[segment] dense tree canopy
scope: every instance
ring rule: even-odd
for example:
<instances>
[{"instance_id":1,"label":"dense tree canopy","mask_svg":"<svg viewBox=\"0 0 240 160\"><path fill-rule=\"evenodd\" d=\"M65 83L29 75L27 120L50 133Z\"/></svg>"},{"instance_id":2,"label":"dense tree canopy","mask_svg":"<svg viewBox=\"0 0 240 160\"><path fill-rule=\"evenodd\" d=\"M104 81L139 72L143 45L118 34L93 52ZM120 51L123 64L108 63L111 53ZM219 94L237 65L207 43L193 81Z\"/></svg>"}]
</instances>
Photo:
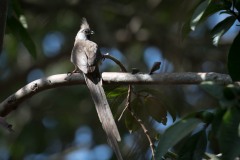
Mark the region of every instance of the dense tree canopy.
<instances>
[{"instance_id":1,"label":"dense tree canopy","mask_svg":"<svg viewBox=\"0 0 240 160\"><path fill-rule=\"evenodd\" d=\"M132 68L137 68L142 73L148 73L155 61L161 61L161 68L154 73L183 72L215 72L229 74L234 81L239 81L240 73L239 45L240 37L238 32L240 1L236 0L200 0L196 1L186 0L145 0L131 1L121 0L117 1L103 0L94 1L90 0L33 0L3 0L0 4L0 35L3 40L2 51L0 55L0 100L2 101L20 88L34 80L52 75L70 72L75 68L70 61L70 56L76 34L80 26L82 17L86 17L95 34L92 38L100 47L103 54L108 53L117 59L124 65L128 72L132 72ZM122 137L120 148L125 159L151 159L152 155L149 143L149 137L154 144L156 159L167 157L174 159L199 159L213 157L223 159L233 159L240 156L239 148L240 144L238 126L240 122L239 99L239 88L235 85L216 85L211 82L206 82L201 85L191 85L191 83L183 85L132 85L132 93L130 103L131 108L137 118L133 116L131 112L125 111L121 119L117 121L125 107L129 87L125 85L103 85ZM41 92L23 102L13 111L4 118L13 125L14 133L10 133L4 129L0 128L0 159L6 160L11 159L39 160L46 159L99 159L116 159L107 143L105 134L98 119L91 97L85 85L71 85ZM106 58L101 66L101 71L107 72L120 71L119 66ZM148 134L144 133L142 125L148 130ZM2 26L2 22L6 22L6 27ZM137 122L136 119L141 119L142 123ZM8 2L5 8L4 2Z\"/></svg>"}]
</instances>

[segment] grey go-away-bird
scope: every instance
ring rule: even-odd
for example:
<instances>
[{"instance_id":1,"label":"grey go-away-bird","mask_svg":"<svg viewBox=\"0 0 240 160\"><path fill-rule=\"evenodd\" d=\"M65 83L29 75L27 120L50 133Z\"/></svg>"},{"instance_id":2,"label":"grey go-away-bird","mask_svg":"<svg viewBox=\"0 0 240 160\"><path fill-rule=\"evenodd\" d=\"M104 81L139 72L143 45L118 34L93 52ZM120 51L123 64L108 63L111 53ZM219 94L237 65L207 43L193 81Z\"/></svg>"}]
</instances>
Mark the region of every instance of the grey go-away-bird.
<instances>
[{"instance_id":1,"label":"grey go-away-bird","mask_svg":"<svg viewBox=\"0 0 240 160\"><path fill-rule=\"evenodd\" d=\"M83 18L81 26L76 36L74 46L72 50L71 57L71 61L75 66L75 70L72 72L76 72L80 70L83 74L87 85L91 94L93 100L100 120L103 128L106 133L109 145L112 147L118 159L118 160L122 160L122 158L117 141L120 141L121 139L119 132L114 119L107 100L104 90L102 86L102 79L99 70L98 66L101 62L103 57L96 43L90 40L90 35L94 33L90 28L87 19Z\"/></svg>"}]
</instances>

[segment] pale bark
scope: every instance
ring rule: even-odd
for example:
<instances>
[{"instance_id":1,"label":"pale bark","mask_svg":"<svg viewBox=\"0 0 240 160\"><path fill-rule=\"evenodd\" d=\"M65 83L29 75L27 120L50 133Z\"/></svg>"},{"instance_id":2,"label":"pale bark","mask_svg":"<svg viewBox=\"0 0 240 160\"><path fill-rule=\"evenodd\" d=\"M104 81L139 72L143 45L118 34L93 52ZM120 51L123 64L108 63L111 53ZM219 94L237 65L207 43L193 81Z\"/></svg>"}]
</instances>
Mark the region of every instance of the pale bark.
<instances>
[{"instance_id":1,"label":"pale bark","mask_svg":"<svg viewBox=\"0 0 240 160\"><path fill-rule=\"evenodd\" d=\"M223 85L233 83L229 75L216 73L210 72L212 73L195 73L191 72L179 73L169 73L151 74L153 75L145 74L140 73L136 74L117 72L104 72L102 74L103 84L119 84L130 85L128 84L137 85L178 85L197 84L201 84L202 82L211 81ZM19 104L25 100L38 93L45 90L58 87L65 86L81 84L85 84L84 78L83 78L82 74L78 73L71 74L73 75L63 74L53 75L48 77L36 80L28 84L20 89L16 92L11 95L0 103L0 116L5 116L18 107Z\"/></svg>"}]
</instances>

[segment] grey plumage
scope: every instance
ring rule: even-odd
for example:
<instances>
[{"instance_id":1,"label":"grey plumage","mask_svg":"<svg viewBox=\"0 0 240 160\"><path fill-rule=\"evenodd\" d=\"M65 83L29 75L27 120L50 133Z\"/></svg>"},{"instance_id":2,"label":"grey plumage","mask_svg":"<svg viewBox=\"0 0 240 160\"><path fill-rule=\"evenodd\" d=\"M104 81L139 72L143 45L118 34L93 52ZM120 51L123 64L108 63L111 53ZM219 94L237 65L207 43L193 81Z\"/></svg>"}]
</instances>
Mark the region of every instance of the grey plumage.
<instances>
[{"instance_id":1,"label":"grey plumage","mask_svg":"<svg viewBox=\"0 0 240 160\"><path fill-rule=\"evenodd\" d=\"M118 145L117 141L122 140L119 133L107 100L104 90L102 86L102 80L100 72L99 74L98 64L102 61L102 56L98 48L97 44L89 40L91 34L93 34L85 18L82 21L81 28L77 34L71 56L71 61L75 66L75 71L78 70L82 71L84 75L86 83L88 87L95 105L97 112L103 128L106 133L108 140L108 142L115 152L118 159L123 160Z\"/></svg>"}]
</instances>

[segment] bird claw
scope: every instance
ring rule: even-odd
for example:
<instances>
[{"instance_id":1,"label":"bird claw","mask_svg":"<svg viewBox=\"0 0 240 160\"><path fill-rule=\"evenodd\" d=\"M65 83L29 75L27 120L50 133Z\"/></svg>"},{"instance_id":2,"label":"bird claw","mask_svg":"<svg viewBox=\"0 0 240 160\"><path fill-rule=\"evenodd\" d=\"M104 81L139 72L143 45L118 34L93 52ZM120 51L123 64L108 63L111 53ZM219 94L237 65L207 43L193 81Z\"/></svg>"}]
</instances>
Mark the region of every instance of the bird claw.
<instances>
[{"instance_id":1,"label":"bird claw","mask_svg":"<svg viewBox=\"0 0 240 160\"><path fill-rule=\"evenodd\" d=\"M76 67L73 71L69 72L67 72L67 76L70 76L74 73L80 73L80 72Z\"/></svg>"}]
</instances>

